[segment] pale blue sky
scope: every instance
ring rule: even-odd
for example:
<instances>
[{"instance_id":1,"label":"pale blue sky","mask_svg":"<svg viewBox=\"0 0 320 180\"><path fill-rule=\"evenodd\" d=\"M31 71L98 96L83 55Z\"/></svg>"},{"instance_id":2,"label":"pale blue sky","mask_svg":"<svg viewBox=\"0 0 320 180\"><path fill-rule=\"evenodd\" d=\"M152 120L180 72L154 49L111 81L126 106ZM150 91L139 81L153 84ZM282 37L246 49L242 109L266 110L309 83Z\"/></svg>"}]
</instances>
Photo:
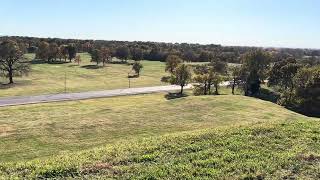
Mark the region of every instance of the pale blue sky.
<instances>
[{"instance_id":1,"label":"pale blue sky","mask_svg":"<svg viewBox=\"0 0 320 180\"><path fill-rule=\"evenodd\" d=\"M1 18L0 35L15 35L48 37L117 40L127 40L132 41L136 40L147 41L177 42L201 43L206 44L210 43L226 45L236 45L259 46L315 48L320 48L320 0L0 0L0 8Z\"/></svg>"}]
</instances>

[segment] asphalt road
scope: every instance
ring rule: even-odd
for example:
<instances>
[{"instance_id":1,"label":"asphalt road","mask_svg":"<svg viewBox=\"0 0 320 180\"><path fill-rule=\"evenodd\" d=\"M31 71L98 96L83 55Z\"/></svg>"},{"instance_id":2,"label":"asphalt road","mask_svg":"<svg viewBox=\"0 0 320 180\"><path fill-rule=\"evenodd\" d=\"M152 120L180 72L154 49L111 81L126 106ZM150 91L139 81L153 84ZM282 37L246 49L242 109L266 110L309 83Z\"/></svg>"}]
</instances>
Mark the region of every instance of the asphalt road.
<instances>
[{"instance_id":1,"label":"asphalt road","mask_svg":"<svg viewBox=\"0 0 320 180\"><path fill-rule=\"evenodd\" d=\"M74 93L68 93L56 94L46 95L30 96L12 97L4 98L0 98L0 107L20 105L29 104L44 103L51 102L66 101L79 100L97 98L120 96L128 95L145 94L159 92L168 92L180 90L180 86L170 85L168 86L162 86L148 87L136 88L120 89L110 90L98 91L94 91ZM189 90L192 86L188 86L184 88Z\"/></svg>"}]
</instances>

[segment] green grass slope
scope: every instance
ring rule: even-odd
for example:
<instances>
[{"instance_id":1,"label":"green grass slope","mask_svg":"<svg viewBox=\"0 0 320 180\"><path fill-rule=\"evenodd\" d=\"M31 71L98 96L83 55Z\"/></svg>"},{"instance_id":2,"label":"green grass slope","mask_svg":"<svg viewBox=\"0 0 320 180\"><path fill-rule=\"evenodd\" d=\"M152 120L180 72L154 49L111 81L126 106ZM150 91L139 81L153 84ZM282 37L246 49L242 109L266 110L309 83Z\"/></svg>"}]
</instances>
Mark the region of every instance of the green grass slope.
<instances>
[{"instance_id":1,"label":"green grass slope","mask_svg":"<svg viewBox=\"0 0 320 180\"><path fill-rule=\"evenodd\" d=\"M0 108L0 162L27 160L63 153L87 149L94 147L116 142L123 139L132 139L144 137L157 136L176 132L198 130L209 128L237 126L265 122L276 122L288 119L295 119L300 116L281 107L268 102L241 96L233 96L229 95L221 96L208 96L198 97L190 96L185 98L170 100L165 99L165 94L160 93L144 95L116 97L101 99L30 105Z\"/></svg>"},{"instance_id":2,"label":"green grass slope","mask_svg":"<svg viewBox=\"0 0 320 180\"><path fill-rule=\"evenodd\" d=\"M232 128L227 130L209 130L190 133L184 133L162 137L123 143L74 154L54 157L44 161L31 161L24 163L0 165L0 177L7 178L90 178L95 179L99 178L140 179L210 179L215 178L228 179L240 178L255 179L270 178L277 179L288 178L317 179L320 175L320 161L319 122L310 120L300 120L292 121L288 120L278 124L266 125L255 125L251 127Z\"/></svg>"},{"instance_id":3,"label":"green grass slope","mask_svg":"<svg viewBox=\"0 0 320 180\"><path fill-rule=\"evenodd\" d=\"M80 104L87 104L86 108L80 109L78 115L94 109L101 112L98 107L111 108L118 115L122 114L120 109L127 109L128 122L124 114L124 123L117 126L117 131L125 134L114 137L114 143L98 148L73 153L69 152L55 156L13 163L9 162L0 164L0 179L17 178L54 178L105 179L109 178L128 179L233 179L256 179L269 178L273 179L288 178L315 179L320 178L320 119L310 118L294 113L274 104L250 98L239 96L226 96L188 97L169 101L164 99L162 94L129 97L127 101L121 100L122 97L112 99L119 104L112 107L106 106L110 99L89 100L80 102L70 102L65 105L58 103L38 106L12 107L22 111L28 109L32 112L42 111L43 106L49 106L48 109L53 109L53 114L59 111L53 107L62 106L65 110L65 115L72 119L72 108L81 107ZM79 143L85 145L93 141L99 141L109 136L103 136L104 132L94 131L96 138L91 135L90 140L75 141L71 135L61 140L69 142L64 145L56 145L62 149L68 147L68 143ZM10 152L10 142L6 142L5 146ZM112 116L108 109L109 114L108 119L113 119L117 116ZM74 131L74 137L79 136L80 131ZM28 120L26 124L38 123L35 118L35 122ZM61 116L55 120L67 121ZM52 131L51 136L55 139L57 134ZM72 121L80 121L79 116ZM36 134L32 137L42 136L40 134ZM143 102L137 103L141 97ZM96 118L100 119L108 114ZM2 148L1 155L5 152ZM105 125L99 123L100 127ZM46 118L42 113L41 117ZM137 107L131 103L136 103Z\"/></svg>"}]
</instances>

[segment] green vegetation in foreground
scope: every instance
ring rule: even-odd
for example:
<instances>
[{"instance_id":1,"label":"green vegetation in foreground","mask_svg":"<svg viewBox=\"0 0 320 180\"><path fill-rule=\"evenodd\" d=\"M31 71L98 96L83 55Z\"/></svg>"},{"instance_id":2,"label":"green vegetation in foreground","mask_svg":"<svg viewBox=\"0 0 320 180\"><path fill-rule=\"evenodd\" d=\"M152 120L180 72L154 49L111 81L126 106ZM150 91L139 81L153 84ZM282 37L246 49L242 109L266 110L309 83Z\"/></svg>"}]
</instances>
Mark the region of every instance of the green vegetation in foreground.
<instances>
[{"instance_id":1,"label":"green vegetation in foreground","mask_svg":"<svg viewBox=\"0 0 320 180\"><path fill-rule=\"evenodd\" d=\"M271 112L260 112L265 116L273 117L266 121L248 126L206 130L192 132L180 133L173 135L119 143L78 153L58 156L41 161L37 160L19 163L0 164L0 178L47 178L78 178L95 179L99 178L136 179L264 179L288 179L292 178L305 179L319 179L320 175L320 122L316 119L310 119L296 114L296 118L290 117L290 112L271 104L259 101L254 105L266 106ZM271 114L277 107L279 112ZM254 100L244 99L247 103ZM249 112L245 107L244 111ZM253 111L248 113L252 115ZM237 98L232 102L236 102Z\"/></svg>"},{"instance_id":2,"label":"green vegetation in foreground","mask_svg":"<svg viewBox=\"0 0 320 180\"><path fill-rule=\"evenodd\" d=\"M123 88L128 88L128 75L133 67L126 64L107 64L104 68L100 65L98 69L94 62L90 62L91 58L88 53L79 53L82 61L79 67L76 63L65 63L59 64L59 62L53 64L49 64L45 61L32 61L31 69L32 69L28 76L14 78L16 84L4 86L0 86L0 97L9 96L19 96L45 94L60 93L64 92L65 72L67 76L67 92L76 92L96 90L114 89ZM160 80L162 76L167 75L164 71L164 63L156 61L141 61L144 67L139 78L131 78L131 87L139 87L165 85ZM34 59L34 54L26 54L26 57L31 60ZM6 79L1 78L0 82L6 82Z\"/></svg>"}]
</instances>

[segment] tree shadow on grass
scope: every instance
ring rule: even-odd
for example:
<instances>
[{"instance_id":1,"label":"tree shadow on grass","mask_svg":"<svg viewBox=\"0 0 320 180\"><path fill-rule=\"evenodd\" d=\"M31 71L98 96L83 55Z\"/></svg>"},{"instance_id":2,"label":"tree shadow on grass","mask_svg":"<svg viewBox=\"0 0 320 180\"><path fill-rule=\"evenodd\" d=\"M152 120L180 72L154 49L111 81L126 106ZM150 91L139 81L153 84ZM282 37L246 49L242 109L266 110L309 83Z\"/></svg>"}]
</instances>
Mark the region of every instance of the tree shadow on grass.
<instances>
[{"instance_id":1,"label":"tree shadow on grass","mask_svg":"<svg viewBox=\"0 0 320 180\"><path fill-rule=\"evenodd\" d=\"M31 64L36 64L34 65L39 64L45 64L48 62L44 60L40 60L36 59L35 60L31 60L30 63Z\"/></svg>"},{"instance_id":2,"label":"tree shadow on grass","mask_svg":"<svg viewBox=\"0 0 320 180\"><path fill-rule=\"evenodd\" d=\"M79 65L77 64L71 64L73 65L68 65L68 67L79 67Z\"/></svg>"},{"instance_id":3,"label":"tree shadow on grass","mask_svg":"<svg viewBox=\"0 0 320 180\"><path fill-rule=\"evenodd\" d=\"M109 64L128 64L128 62L124 61L111 61L113 62L109 62Z\"/></svg>"},{"instance_id":4,"label":"tree shadow on grass","mask_svg":"<svg viewBox=\"0 0 320 180\"><path fill-rule=\"evenodd\" d=\"M35 60L30 61L30 63L35 65L38 64L66 64L71 62L59 61L51 61L49 62L46 60L35 59Z\"/></svg>"},{"instance_id":5,"label":"tree shadow on grass","mask_svg":"<svg viewBox=\"0 0 320 180\"><path fill-rule=\"evenodd\" d=\"M3 90L12 88L18 86L26 86L31 84L31 81L27 80L21 80L17 82L12 83L14 84L4 83L0 83L0 89L4 89Z\"/></svg>"},{"instance_id":6,"label":"tree shadow on grass","mask_svg":"<svg viewBox=\"0 0 320 180\"><path fill-rule=\"evenodd\" d=\"M9 89L15 86L11 84L7 84L1 83L0 85L0 89Z\"/></svg>"},{"instance_id":7,"label":"tree shadow on grass","mask_svg":"<svg viewBox=\"0 0 320 180\"><path fill-rule=\"evenodd\" d=\"M170 92L164 96L167 100L171 100L185 97L189 96L186 94L174 93L170 93Z\"/></svg>"},{"instance_id":8,"label":"tree shadow on grass","mask_svg":"<svg viewBox=\"0 0 320 180\"><path fill-rule=\"evenodd\" d=\"M261 88L260 93L253 96L254 97L267 101L274 102L272 103L277 103L280 97L280 94L270 90L269 89Z\"/></svg>"},{"instance_id":9,"label":"tree shadow on grass","mask_svg":"<svg viewBox=\"0 0 320 180\"><path fill-rule=\"evenodd\" d=\"M90 69L98 69L103 68L103 66L95 65L83 65L85 66L81 66L81 68Z\"/></svg>"},{"instance_id":10,"label":"tree shadow on grass","mask_svg":"<svg viewBox=\"0 0 320 180\"><path fill-rule=\"evenodd\" d=\"M139 75L137 74L130 75L129 73L128 78L139 78Z\"/></svg>"}]
</instances>

